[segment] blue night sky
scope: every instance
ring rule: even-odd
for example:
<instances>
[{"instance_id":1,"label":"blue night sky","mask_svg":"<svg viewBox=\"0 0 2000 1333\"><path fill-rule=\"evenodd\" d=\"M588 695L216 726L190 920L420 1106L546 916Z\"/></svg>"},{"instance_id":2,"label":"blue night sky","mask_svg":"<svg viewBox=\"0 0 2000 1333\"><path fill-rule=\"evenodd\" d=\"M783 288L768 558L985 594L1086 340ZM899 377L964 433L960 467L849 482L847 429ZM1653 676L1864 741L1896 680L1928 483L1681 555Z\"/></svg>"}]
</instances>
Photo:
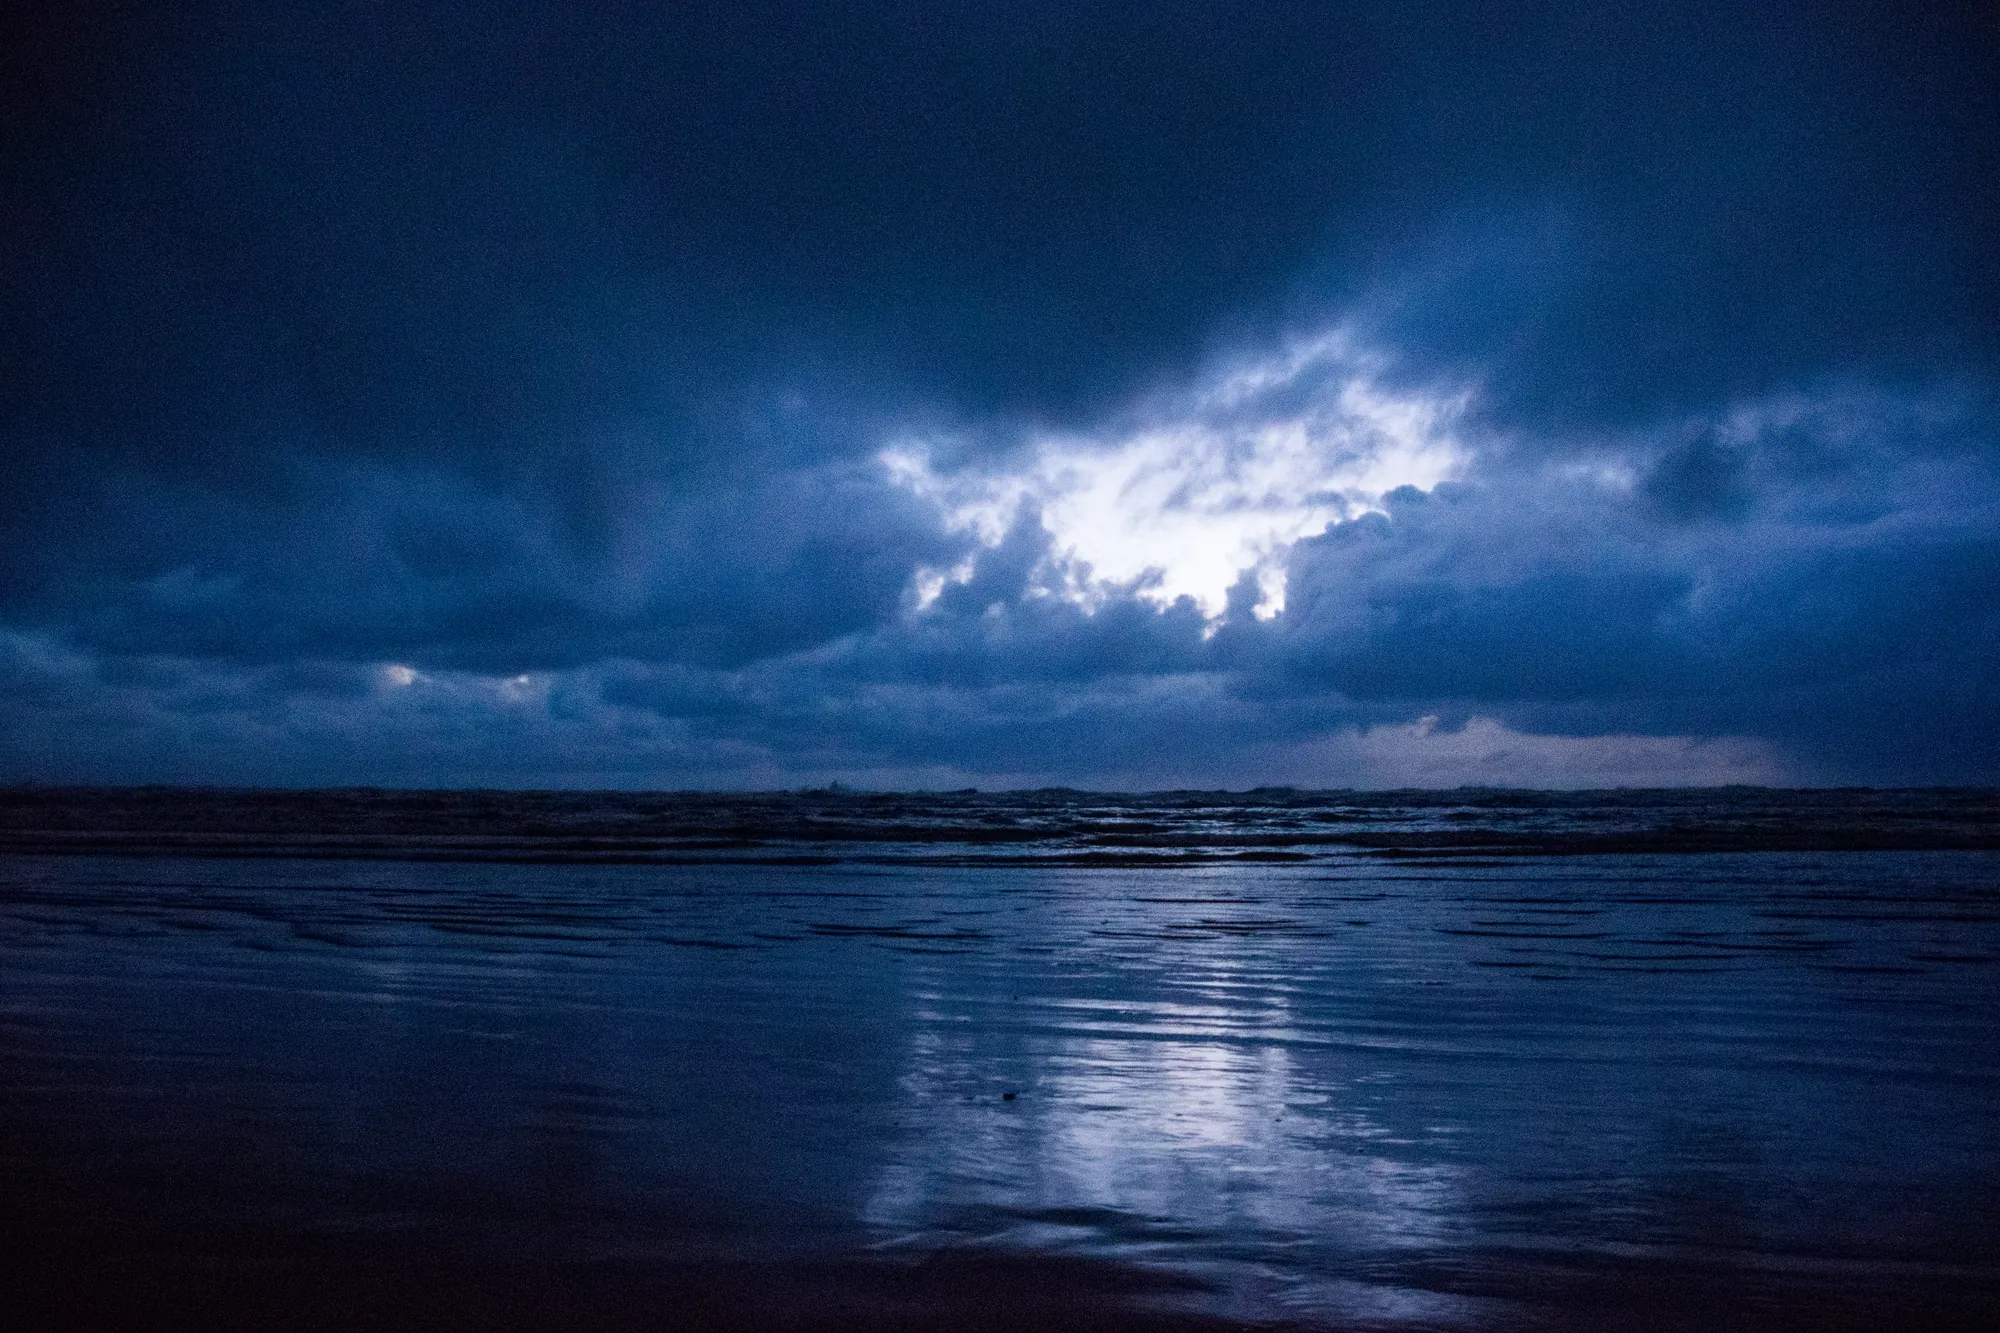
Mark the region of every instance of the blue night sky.
<instances>
[{"instance_id":1,"label":"blue night sky","mask_svg":"<svg viewBox=\"0 0 2000 1333\"><path fill-rule=\"evenodd\" d=\"M0 781L560 786L1318 786L2000 782L2000 29L1984 6L827 2L16 6L0 22Z\"/></svg>"}]
</instances>

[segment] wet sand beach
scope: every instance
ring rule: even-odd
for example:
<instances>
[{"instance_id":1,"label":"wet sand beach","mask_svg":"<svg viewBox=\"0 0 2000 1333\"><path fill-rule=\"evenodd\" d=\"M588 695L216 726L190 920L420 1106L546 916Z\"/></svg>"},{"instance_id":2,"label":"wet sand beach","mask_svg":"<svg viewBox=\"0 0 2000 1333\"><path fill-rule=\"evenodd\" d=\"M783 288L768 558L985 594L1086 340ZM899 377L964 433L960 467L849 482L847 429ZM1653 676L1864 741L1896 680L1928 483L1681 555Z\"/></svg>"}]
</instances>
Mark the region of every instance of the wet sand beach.
<instances>
[{"instance_id":1,"label":"wet sand beach","mask_svg":"<svg viewBox=\"0 0 2000 1333\"><path fill-rule=\"evenodd\" d=\"M2000 1301L2000 800L1985 792L1366 793L670 796L14 790L0 800L0 1152L5 1299L34 1325L112 1328L922 1328L1833 1329L1986 1327Z\"/></svg>"}]
</instances>

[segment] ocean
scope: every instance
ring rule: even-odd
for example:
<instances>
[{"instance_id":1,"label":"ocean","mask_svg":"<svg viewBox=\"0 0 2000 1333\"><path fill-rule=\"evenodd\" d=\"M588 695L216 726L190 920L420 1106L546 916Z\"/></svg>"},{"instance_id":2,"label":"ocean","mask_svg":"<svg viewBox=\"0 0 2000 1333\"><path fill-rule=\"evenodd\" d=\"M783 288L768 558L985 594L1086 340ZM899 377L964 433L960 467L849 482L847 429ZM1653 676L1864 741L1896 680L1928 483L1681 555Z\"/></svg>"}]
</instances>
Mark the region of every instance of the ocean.
<instances>
[{"instance_id":1,"label":"ocean","mask_svg":"<svg viewBox=\"0 0 2000 1333\"><path fill-rule=\"evenodd\" d=\"M1973 1329L2000 1323L2000 794L1991 791L1315 792L764 794L21 789L0 790L0 1293L26 1327L428 1329Z\"/></svg>"}]
</instances>

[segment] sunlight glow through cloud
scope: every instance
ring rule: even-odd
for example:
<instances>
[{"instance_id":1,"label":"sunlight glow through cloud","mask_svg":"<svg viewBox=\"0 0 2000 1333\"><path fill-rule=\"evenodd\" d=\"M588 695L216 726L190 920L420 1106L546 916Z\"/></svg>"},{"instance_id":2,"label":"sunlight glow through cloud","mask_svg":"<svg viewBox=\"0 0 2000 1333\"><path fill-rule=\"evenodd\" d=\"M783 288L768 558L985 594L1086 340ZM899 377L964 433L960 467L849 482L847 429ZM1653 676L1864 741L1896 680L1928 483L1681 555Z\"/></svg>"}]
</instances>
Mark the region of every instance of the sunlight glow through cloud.
<instances>
[{"instance_id":1,"label":"sunlight glow through cloud","mask_svg":"<svg viewBox=\"0 0 2000 1333\"><path fill-rule=\"evenodd\" d=\"M1053 542L1052 558L1036 582L1041 591L1092 607L1112 588L1128 588L1162 608L1188 596L1210 620L1222 615L1230 587L1249 571L1260 587L1259 617L1275 616L1284 607L1284 555L1293 542L1381 507L1386 494L1406 485L1427 490L1457 473L1465 454L1451 432L1469 397L1464 391L1442 396L1384 387L1383 359L1358 347L1348 330L1336 329L1263 356L1227 363L1192 389L1154 395L1097 432L1032 438L1017 469L1005 472L954 472L933 466L937 452L923 439L900 440L879 455L893 481L940 505L952 530L972 533L988 549L999 544L1023 509L1037 511ZM920 570L914 588L918 610L974 571L970 560L953 569Z\"/></svg>"}]
</instances>

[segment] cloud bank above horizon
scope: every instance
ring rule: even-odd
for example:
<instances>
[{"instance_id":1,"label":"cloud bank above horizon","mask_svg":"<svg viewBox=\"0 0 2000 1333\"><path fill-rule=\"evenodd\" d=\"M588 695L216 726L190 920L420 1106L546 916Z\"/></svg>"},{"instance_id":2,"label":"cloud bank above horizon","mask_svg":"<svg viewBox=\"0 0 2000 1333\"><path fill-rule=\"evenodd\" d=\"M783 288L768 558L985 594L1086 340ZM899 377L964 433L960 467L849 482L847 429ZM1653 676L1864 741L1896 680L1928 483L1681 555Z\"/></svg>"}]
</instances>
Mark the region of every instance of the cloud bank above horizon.
<instances>
[{"instance_id":1,"label":"cloud bank above horizon","mask_svg":"<svg viewBox=\"0 0 2000 1333\"><path fill-rule=\"evenodd\" d=\"M1735 6L1697 21L1560 8L1535 21L1484 8L1164 5L1148 16L1021 4L914 11L809 3L706 16L503 5L475 36L454 5L167 21L111 10L19 20L40 76L11 89L0 387L0 780L732 787L1615 785L2000 782L2000 324L1989 218L2000 204L1995 34L1975 22Z\"/></svg>"}]
</instances>

